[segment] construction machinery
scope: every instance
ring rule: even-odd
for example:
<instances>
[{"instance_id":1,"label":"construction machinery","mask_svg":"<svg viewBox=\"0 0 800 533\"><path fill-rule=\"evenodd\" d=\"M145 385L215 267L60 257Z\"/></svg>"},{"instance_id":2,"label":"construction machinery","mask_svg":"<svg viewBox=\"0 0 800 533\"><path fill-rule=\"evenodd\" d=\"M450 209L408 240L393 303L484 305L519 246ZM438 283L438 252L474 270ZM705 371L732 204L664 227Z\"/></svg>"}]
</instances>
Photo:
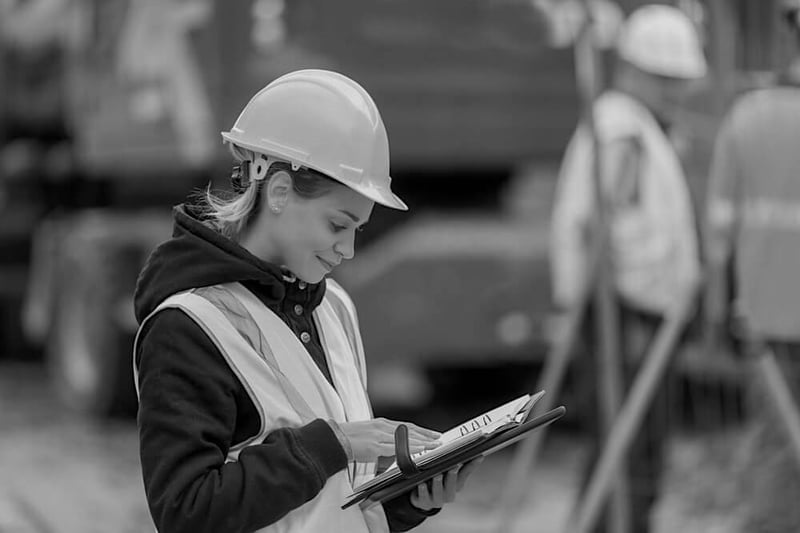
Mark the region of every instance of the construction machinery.
<instances>
[{"instance_id":1,"label":"construction machinery","mask_svg":"<svg viewBox=\"0 0 800 533\"><path fill-rule=\"evenodd\" d=\"M17 237L31 235L31 257L20 251L20 268L3 267L16 281L3 284L4 291L24 300L20 323L30 344L43 347L56 386L76 409L100 415L130 411L135 405L130 363L132 338L136 330L131 301L137 275L150 250L170 235L170 208L197 187L227 188L231 162L218 133L229 128L251 95L277 76L302 67L338 70L359 81L376 100L390 137L393 185L412 208L408 215L378 208L358 241L358 255L334 273L356 302L373 379L374 400L425 403L432 389L447 391L447 372L429 373L445 380L427 387L421 370L439 367L506 368L524 381L514 364L529 365L541 359L551 338L547 248L550 201L561 154L579 116L572 52L546 46L547 25L530 0L338 0L246 0L29 0L17 3L19 16L27 7L43 21L57 22L54 40L59 46L52 75L58 120L63 124L63 135L27 159L36 185L28 196L48 201L31 210ZM687 141L690 178L703 174L713 140L714 123L702 114L710 109L703 101L690 116ZM22 30L34 15L4 26ZM0 155L0 176L10 167L4 150ZM702 179L689 184L702 199ZM618 2L626 11L639 2Z\"/></svg>"},{"instance_id":2,"label":"construction machinery","mask_svg":"<svg viewBox=\"0 0 800 533\"><path fill-rule=\"evenodd\" d=\"M58 185L76 200L43 211L34 228L22 320L29 342L43 347L54 383L68 403L82 411L100 415L130 411L135 404L131 373L131 339L136 330L131 301L137 274L151 249L170 236L170 209L196 187L226 187L231 163L219 137L254 92L279 75L300 68L325 68L344 72L367 88L381 110L390 138L394 185L413 210L405 216L378 209L360 239L358 256L335 274L357 303L366 347L377 376L391 366L392 382L405 388L386 401L425 402L421 370L431 365L499 366L515 362L530 364L543 347L549 303L546 260L547 222L554 169L577 116L570 54L544 47L542 23L527 0L412 2L356 0L256 0L232 3L214 0L37 0L60 5L63 28L59 78L70 166ZM375 383L375 395L391 395L391 385Z\"/></svg>"}]
</instances>

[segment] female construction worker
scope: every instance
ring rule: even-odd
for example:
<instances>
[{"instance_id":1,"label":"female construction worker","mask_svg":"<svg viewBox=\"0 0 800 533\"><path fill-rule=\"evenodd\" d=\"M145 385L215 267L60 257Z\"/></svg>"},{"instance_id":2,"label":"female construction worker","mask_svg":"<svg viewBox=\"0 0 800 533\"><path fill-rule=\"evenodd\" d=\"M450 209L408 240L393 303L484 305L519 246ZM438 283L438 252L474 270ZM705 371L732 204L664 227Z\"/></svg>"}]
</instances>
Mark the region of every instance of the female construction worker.
<instances>
[{"instance_id":1,"label":"female construction worker","mask_svg":"<svg viewBox=\"0 0 800 533\"><path fill-rule=\"evenodd\" d=\"M318 69L287 73L253 96L231 130L222 134L235 160L232 194L221 197L209 190L197 201L174 208L174 236L155 250L140 275L134 300L139 327L135 349L141 465L148 504L157 528L163 532L385 532L410 530L451 500L476 463L453 470L401 497L363 511L357 506L340 509L353 488L374 476L378 457L394 456L394 421L373 418L366 388L363 348L353 303L342 288L326 276L341 262L354 256L354 234L368 221L375 203L403 211L408 208L390 189L388 139L375 102L360 85L343 75ZM409 424L412 453L436 447L438 433Z\"/></svg>"}]
</instances>

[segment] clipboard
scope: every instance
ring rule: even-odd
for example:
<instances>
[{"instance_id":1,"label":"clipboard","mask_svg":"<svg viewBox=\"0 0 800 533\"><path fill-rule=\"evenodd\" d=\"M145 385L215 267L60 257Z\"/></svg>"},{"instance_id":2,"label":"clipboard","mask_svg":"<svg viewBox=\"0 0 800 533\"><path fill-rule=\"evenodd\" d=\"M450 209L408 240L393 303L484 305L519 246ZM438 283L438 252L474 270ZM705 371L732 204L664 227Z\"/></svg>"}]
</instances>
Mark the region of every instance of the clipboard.
<instances>
[{"instance_id":1,"label":"clipboard","mask_svg":"<svg viewBox=\"0 0 800 533\"><path fill-rule=\"evenodd\" d=\"M540 415L529 419L520 424L510 425L488 435L477 435L451 452L423 465L419 465L414 462L409 451L407 426L399 425L395 432L395 443L398 467L398 473L380 483L374 484L366 484L365 488L353 493L340 508L344 509L359 503L363 510L396 497L412 489L418 485L456 466L470 461L480 456L486 456L496 452L522 439L533 430L547 425L561 418L566 412L565 406L559 406Z\"/></svg>"}]
</instances>

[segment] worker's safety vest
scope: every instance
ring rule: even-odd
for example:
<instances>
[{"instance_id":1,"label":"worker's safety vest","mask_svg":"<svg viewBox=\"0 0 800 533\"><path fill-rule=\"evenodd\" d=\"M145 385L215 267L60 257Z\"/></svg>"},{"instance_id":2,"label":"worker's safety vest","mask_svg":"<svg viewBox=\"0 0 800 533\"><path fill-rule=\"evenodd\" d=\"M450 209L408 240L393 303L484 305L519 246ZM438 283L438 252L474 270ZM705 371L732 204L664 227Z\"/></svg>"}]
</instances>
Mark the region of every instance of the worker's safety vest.
<instances>
[{"instance_id":1,"label":"worker's safety vest","mask_svg":"<svg viewBox=\"0 0 800 533\"><path fill-rule=\"evenodd\" d=\"M240 283L223 284L175 294L164 301L143 321L140 332L149 319L162 309L175 308L182 310L200 326L217 347L250 396L258 411L261 421L260 432L244 442L238 443L228 451L227 462L235 461L244 447L260 444L271 431L281 428L302 426L318 418L340 422L372 419L372 413L366 390L365 361L353 304L342 288L328 279L324 300L313 312L320 334L335 389L327 380L301 342L286 324ZM363 512L357 505L342 510L341 506L354 488L372 478L375 472L375 463L352 463L349 467L331 476L317 496L260 532L293 532L341 531L351 533L388 533L387 521L380 505Z\"/></svg>"},{"instance_id":2,"label":"worker's safety vest","mask_svg":"<svg viewBox=\"0 0 800 533\"><path fill-rule=\"evenodd\" d=\"M609 90L596 102L594 110L596 127L601 146L609 146L616 141L631 141L639 150L635 201L622 205L611 205L610 228L611 254L615 271L615 284L621 298L633 307L661 315L680 307L684 296L694 287L700 276L700 264L694 211L684 173L674 148L652 115L643 105L624 93ZM587 238L587 228L592 224L595 200L593 172L594 145L591 133L585 125L578 129L569 144L561 168L553 217L551 243L554 296L558 304L569 305L575 301L585 281L590 248ZM604 191L613 198L618 192L609 192L622 187L617 176L604 176Z\"/></svg>"}]
</instances>

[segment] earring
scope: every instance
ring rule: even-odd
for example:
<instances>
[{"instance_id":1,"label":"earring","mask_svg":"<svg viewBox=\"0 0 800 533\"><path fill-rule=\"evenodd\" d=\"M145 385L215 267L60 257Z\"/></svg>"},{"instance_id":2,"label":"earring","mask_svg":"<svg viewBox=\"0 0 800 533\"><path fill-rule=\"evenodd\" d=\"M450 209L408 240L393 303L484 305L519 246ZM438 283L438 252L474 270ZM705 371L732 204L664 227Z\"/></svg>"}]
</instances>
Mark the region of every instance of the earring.
<instances>
[{"instance_id":1,"label":"earring","mask_svg":"<svg viewBox=\"0 0 800 533\"><path fill-rule=\"evenodd\" d=\"M277 204L270 204L270 210L274 213L280 213L281 209Z\"/></svg>"}]
</instances>

